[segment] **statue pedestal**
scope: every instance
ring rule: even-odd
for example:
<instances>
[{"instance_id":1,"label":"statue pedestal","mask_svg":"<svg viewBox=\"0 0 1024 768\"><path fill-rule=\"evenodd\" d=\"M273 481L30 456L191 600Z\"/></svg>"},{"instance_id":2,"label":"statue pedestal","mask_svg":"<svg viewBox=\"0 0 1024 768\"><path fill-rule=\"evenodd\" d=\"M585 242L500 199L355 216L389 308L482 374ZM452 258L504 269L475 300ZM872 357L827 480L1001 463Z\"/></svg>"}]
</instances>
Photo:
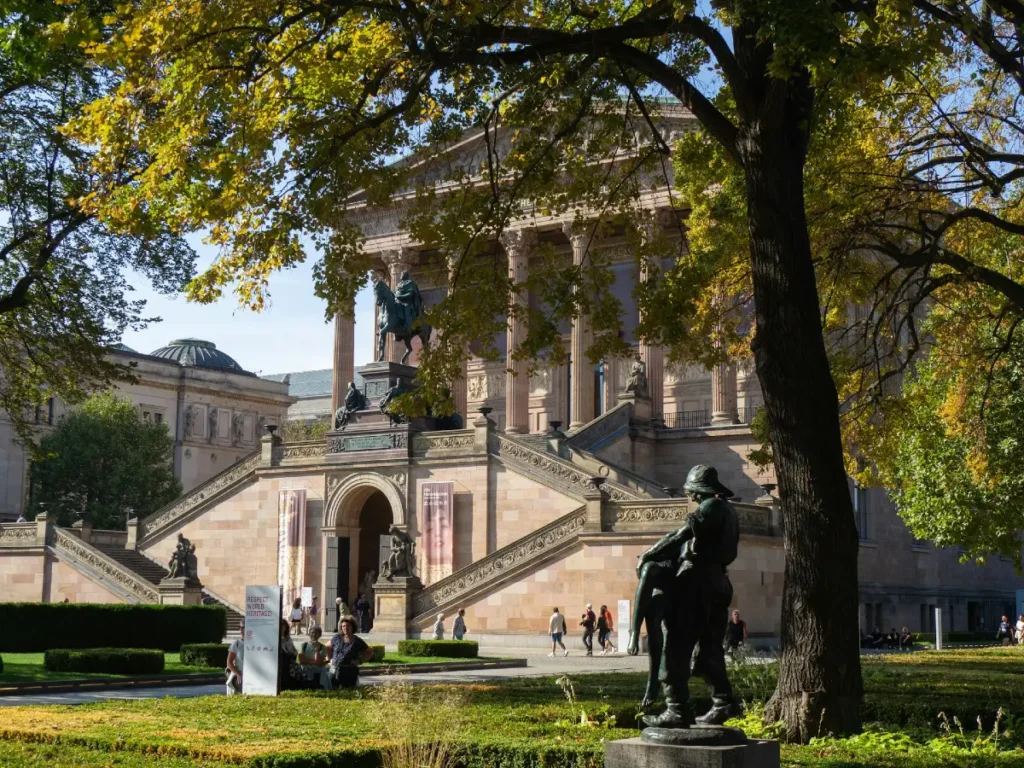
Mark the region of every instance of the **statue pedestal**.
<instances>
[{"instance_id":1,"label":"statue pedestal","mask_svg":"<svg viewBox=\"0 0 1024 768\"><path fill-rule=\"evenodd\" d=\"M374 586L376 609L373 627L373 634L385 633L391 636L398 636L402 639L408 639L408 620L411 616L412 599L423 587L419 579L415 576L402 577L396 576L393 580L379 579Z\"/></svg>"},{"instance_id":2,"label":"statue pedestal","mask_svg":"<svg viewBox=\"0 0 1024 768\"><path fill-rule=\"evenodd\" d=\"M157 587L159 594L159 602L163 605L202 605L202 584L196 580L185 577L176 577L174 578L166 578L160 581Z\"/></svg>"},{"instance_id":3,"label":"statue pedestal","mask_svg":"<svg viewBox=\"0 0 1024 768\"><path fill-rule=\"evenodd\" d=\"M633 419L642 423L646 423L650 422L652 415L652 404L650 399L646 397L639 397L632 393L620 393L617 398L619 402L629 402L633 404Z\"/></svg>"},{"instance_id":4,"label":"statue pedestal","mask_svg":"<svg viewBox=\"0 0 1024 768\"><path fill-rule=\"evenodd\" d=\"M697 742L716 740L706 738L700 733L705 728L697 727L690 729L682 729L676 732L675 744L651 743L642 737L606 742L605 768L780 768L779 742L774 741L746 739L738 729L714 729L738 734L738 738L721 739L727 744L687 744L687 736L692 735ZM664 733L667 729L652 729Z\"/></svg>"}]
</instances>

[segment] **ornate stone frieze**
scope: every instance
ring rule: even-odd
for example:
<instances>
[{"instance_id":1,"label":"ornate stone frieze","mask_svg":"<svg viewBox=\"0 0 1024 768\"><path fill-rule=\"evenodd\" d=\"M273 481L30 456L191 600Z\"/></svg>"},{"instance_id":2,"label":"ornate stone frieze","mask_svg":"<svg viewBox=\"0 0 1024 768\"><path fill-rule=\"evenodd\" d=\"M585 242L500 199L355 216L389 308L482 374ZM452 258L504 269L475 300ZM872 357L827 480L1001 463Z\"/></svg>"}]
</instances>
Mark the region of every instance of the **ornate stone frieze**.
<instances>
[{"instance_id":1,"label":"ornate stone frieze","mask_svg":"<svg viewBox=\"0 0 1024 768\"><path fill-rule=\"evenodd\" d=\"M459 431L450 434L418 435L414 438L413 449L418 453L449 450L460 450L473 447L475 443L475 436L472 431L466 432Z\"/></svg>"},{"instance_id":2,"label":"ornate stone frieze","mask_svg":"<svg viewBox=\"0 0 1024 768\"><path fill-rule=\"evenodd\" d=\"M536 371L530 377L530 396L541 396L549 393L552 389L552 368L545 368Z\"/></svg>"},{"instance_id":3,"label":"ornate stone frieze","mask_svg":"<svg viewBox=\"0 0 1024 768\"><path fill-rule=\"evenodd\" d=\"M132 573L113 560L60 529L54 529L54 546L58 552L68 555L101 579L111 581L143 602L150 603L160 602L157 589L150 583Z\"/></svg>"},{"instance_id":4,"label":"ornate stone frieze","mask_svg":"<svg viewBox=\"0 0 1024 768\"><path fill-rule=\"evenodd\" d=\"M320 441L314 443L288 444L275 449L275 459L286 460L317 459L325 456L329 445L324 441Z\"/></svg>"},{"instance_id":5,"label":"ornate stone frieze","mask_svg":"<svg viewBox=\"0 0 1024 768\"><path fill-rule=\"evenodd\" d=\"M582 530L586 521L586 510L578 509L542 528L506 546L477 562L428 587L415 597L413 604L413 615L418 616L432 612L462 598L466 594L481 588L490 588L499 584L506 574L546 555L553 549L574 539Z\"/></svg>"},{"instance_id":6,"label":"ornate stone frieze","mask_svg":"<svg viewBox=\"0 0 1024 768\"><path fill-rule=\"evenodd\" d=\"M612 524L637 523L682 522L690 509L686 504L675 504L671 505L643 503L637 504L627 504L613 506L610 515Z\"/></svg>"},{"instance_id":7,"label":"ornate stone frieze","mask_svg":"<svg viewBox=\"0 0 1024 768\"><path fill-rule=\"evenodd\" d=\"M37 529L36 523L16 523L0 525L0 547L17 547L30 546L36 543Z\"/></svg>"},{"instance_id":8,"label":"ornate stone frieze","mask_svg":"<svg viewBox=\"0 0 1024 768\"><path fill-rule=\"evenodd\" d=\"M188 515L196 509L226 489L246 479L254 473L260 462L260 453L257 451L223 472L215 476L168 506L141 521L139 535L140 540L150 537Z\"/></svg>"},{"instance_id":9,"label":"ornate stone frieze","mask_svg":"<svg viewBox=\"0 0 1024 768\"><path fill-rule=\"evenodd\" d=\"M479 401L504 397L506 393L507 377L506 372L492 372L472 376L467 379L467 388L469 401Z\"/></svg>"},{"instance_id":10,"label":"ornate stone frieze","mask_svg":"<svg viewBox=\"0 0 1024 768\"><path fill-rule=\"evenodd\" d=\"M568 488L575 494L593 490L591 475L577 468L570 463L549 454L534 450L522 444L513 441L502 435L492 435L492 450L500 457L511 461L514 466L525 469L528 474L532 474L543 482L545 478L549 478ZM602 488L611 499L621 501L640 498L634 492L616 483L606 482Z\"/></svg>"}]
</instances>

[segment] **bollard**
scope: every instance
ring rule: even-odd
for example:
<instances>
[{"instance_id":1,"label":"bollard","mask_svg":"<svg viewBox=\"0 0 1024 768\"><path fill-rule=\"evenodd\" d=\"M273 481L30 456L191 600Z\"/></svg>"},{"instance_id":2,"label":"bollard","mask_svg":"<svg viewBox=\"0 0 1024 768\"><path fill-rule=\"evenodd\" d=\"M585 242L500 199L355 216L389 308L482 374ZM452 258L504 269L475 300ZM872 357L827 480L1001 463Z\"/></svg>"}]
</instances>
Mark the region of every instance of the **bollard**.
<instances>
[{"instance_id":1,"label":"bollard","mask_svg":"<svg viewBox=\"0 0 1024 768\"><path fill-rule=\"evenodd\" d=\"M942 608L936 606L935 611L935 649L940 651L943 649L942 638Z\"/></svg>"}]
</instances>

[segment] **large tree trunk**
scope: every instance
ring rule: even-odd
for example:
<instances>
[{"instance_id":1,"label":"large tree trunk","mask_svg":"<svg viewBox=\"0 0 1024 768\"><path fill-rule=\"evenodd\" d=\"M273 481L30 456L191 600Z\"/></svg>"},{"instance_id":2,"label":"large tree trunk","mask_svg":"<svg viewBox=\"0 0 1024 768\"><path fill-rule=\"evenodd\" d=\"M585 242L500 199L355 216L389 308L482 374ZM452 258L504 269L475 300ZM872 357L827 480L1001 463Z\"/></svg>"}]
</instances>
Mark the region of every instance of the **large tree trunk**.
<instances>
[{"instance_id":1,"label":"large tree trunk","mask_svg":"<svg viewBox=\"0 0 1024 768\"><path fill-rule=\"evenodd\" d=\"M767 708L768 719L787 723L790 736L804 741L819 734L857 732L860 728L859 706L862 693L859 647L857 573L858 538L844 468L836 391L827 359L805 213L803 191L806 126L812 92L807 85L799 85L795 101L791 90L779 87L766 101L788 92L786 106L766 106L756 119L741 121L739 147L745 170L756 322L752 347L765 402L782 506L785 552L785 577L782 611L782 648L777 689Z\"/></svg>"}]
</instances>

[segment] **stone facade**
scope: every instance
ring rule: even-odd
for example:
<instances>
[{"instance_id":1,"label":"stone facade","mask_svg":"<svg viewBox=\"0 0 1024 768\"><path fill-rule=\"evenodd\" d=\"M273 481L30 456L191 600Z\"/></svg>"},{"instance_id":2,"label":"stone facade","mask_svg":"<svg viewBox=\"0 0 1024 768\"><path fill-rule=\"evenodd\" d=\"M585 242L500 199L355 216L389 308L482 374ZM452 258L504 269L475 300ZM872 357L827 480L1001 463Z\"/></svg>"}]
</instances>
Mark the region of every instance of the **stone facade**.
<instances>
[{"instance_id":1,"label":"stone facade","mask_svg":"<svg viewBox=\"0 0 1024 768\"><path fill-rule=\"evenodd\" d=\"M210 343L197 340L180 340L147 356L124 348L111 353L111 358L117 363L131 367L137 382L121 382L116 387L117 394L129 399L138 407L140 419L165 424L174 436L174 470L186 493L257 449L263 424L281 424L295 398L289 397L287 384L263 379L245 371ZM27 451L14 437L8 417L0 410L0 519L16 519L24 509L29 493L29 461ZM52 401L36 411L40 431L50 430L67 408L62 402ZM200 350L217 353L217 357L210 360L182 355L178 360L159 355L164 350L191 350L196 344ZM211 367L213 363L229 365Z\"/></svg>"}]
</instances>

